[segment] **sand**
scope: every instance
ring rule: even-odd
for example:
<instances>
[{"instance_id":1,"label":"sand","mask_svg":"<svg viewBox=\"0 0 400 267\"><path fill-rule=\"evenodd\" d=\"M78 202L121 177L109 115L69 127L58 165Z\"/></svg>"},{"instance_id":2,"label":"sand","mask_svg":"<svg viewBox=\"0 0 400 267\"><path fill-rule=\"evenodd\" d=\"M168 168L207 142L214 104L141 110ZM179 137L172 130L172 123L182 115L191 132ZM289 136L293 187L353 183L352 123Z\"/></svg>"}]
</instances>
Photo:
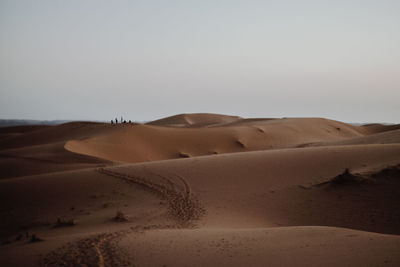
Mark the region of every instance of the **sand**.
<instances>
[{"instance_id":1,"label":"sand","mask_svg":"<svg viewBox=\"0 0 400 267\"><path fill-rule=\"evenodd\" d=\"M31 126L0 128L0 242L0 266L113 266L400 266L400 131L397 125L374 125L357 126L321 118L245 119L240 117L214 114L182 114L143 124L111 124L80 122L69 123L57 126Z\"/></svg>"}]
</instances>

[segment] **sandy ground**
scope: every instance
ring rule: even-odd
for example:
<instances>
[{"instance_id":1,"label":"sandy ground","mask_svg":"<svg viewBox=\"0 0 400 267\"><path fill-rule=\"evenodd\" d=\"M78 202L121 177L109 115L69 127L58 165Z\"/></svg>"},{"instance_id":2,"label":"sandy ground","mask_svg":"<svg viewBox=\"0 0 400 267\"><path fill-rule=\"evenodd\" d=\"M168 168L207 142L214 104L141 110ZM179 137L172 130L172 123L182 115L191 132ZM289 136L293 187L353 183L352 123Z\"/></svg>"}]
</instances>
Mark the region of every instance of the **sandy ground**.
<instances>
[{"instance_id":1,"label":"sandy ground","mask_svg":"<svg viewBox=\"0 0 400 267\"><path fill-rule=\"evenodd\" d=\"M166 118L145 124L109 124L77 122L54 126L32 126L0 128L0 266L288 266L400 266L400 126L375 125L355 126L336 121L317 118L253 119L213 114L185 114Z\"/></svg>"}]
</instances>

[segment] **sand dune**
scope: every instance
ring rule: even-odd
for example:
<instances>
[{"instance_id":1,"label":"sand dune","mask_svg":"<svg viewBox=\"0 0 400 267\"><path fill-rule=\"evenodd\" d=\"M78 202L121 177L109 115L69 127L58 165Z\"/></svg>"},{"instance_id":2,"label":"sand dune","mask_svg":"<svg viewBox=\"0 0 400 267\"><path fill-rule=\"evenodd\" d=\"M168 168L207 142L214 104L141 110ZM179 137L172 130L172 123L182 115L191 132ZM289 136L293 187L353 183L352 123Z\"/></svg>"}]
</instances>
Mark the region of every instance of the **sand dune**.
<instances>
[{"instance_id":1,"label":"sand dune","mask_svg":"<svg viewBox=\"0 0 400 267\"><path fill-rule=\"evenodd\" d=\"M237 116L232 116L216 114L204 113L196 113L192 114L181 114L153 121L146 123L149 125L163 126L170 127L204 127L222 124L225 124L237 121L243 119Z\"/></svg>"},{"instance_id":2,"label":"sand dune","mask_svg":"<svg viewBox=\"0 0 400 267\"><path fill-rule=\"evenodd\" d=\"M108 161L97 158L74 153L64 149L64 142L53 143L12 149L2 150L0 152L0 167L2 171L0 174L0 178L6 178L40 174L43 173L56 172L66 170L71 170L87 168L91 167L102 166L105 164L111 164Z\"/></svg>"},{"instance_id":3,"label":"sand dune","mask_svg":"<svg viewBox=\"0 0 400 267\"><path fill-rule=\"evenodd\" d=\"M375 123L377 124L368 124L361 126L364 129L369 133L371 134L383 132L391 131L400 129L400 125L398 124L389 125L379 124Z\"/></svg>"},{"instance_id":4,"label":"sand dune","mask_svg":"<svg viewBox=\"0 0 400 267\"><path fill-rule=\"evenodd\" d=\"M103 133L110 129L109 125L101 123L81 122L73 122L55 126L39 126L36 128L33 126L29 126L11 127L7 134L17 133L19 134L0 140L0 150L23 147L46 144L60 142L65 142L72 139L82 139L95 136ZM23 134L20 134L23 127L28 127L30 130ZM6 132L7 128L1 128Z\"/></svg>"},{"instance_id":5,"label":"sand dune","mask_svg":"<svg viewBox=\"0 0 400 267\"><path fill-rule=\"evenodd\" d=\"M394 224L391 219L380 215L384 213L395 218L400 215L393 206L399 203L395 194L380 203L373 202L379 197L374 197L376 186L366 190L367 185L362 188L346 188L324 193L325 190L316 186L329 180L341 173L347 168L356 173L374 172L399 163L400 155L400 144L396 145L374 145L275 150L228 154L200 157L190 159L161 161L134 165L126 165L110 168L115 172L132 177L146 177L150 179L154 174L171 179L178 177L184 177L194 193L207 211L200 222L203 227L256 227L288 225L319 225L338 226L382 232L399 233L400 224ZM397 180L389 182L387 189L394 185ZM380 185L378 189L383 189L384 185ZM341 195L345 200L338 199ZM333 202L336 206L330 206Z\"/></svg>"},{"instance_id":6,"label":"sand dune","mask_svg":"<svg viewBox=\"0 0 400 267\"><path fill-rule=\"evenodd\" d=\"M389 130L391 131L380 132L360 137L352 138L347 139L338 141L320 142L319 142L303 145L303 147L308 146L330 146L351 145L374 144L393 144L400 143L400 130Z\"/></svg>"},{"instance_id":7,"label":"sand dune","mask_svg":"<svg viewBox=\"0 0 400 267\"><path fill-rule=\"evenodd\" d=\"M110 124L77 122L57 126L37 127L13 127L0 129L0 242L0 266L217 266L399 266L400 232L400 133L396 126L375 125L357 126L320 118L252 119L212 114L183 114L144 124Z\"/></svg>"},{"instance_id":8,"label":"sand dune","mask_svg":"<svg viewBox=\"0 0 400 267\"><path fill-rule=\"evenodd\" d=\"M271 149L295 147L307 143L334 141L363 136L363 129L335 121L323 119L282 119L280 120L257 120L241 121L237 124L226 126L199 128L176 128L145 125L128 125L124 127L117 127L107 134L81 140L68 141L65 146L66 149L73 152L119 162L127 162L131 163L208 155Z\"/></svg>"},{"instance_id":9,"label":"sand dune","mask_svg":"<svg viewBox=\"0 0 400 267\"><path fill-rule=\"evenodd\" d=\"M171 230L158 230L130 236L122 241L120 245L126 249L134 261L139 265L147 265L156 266L161 263L167 266L350 266L395 266L400 264L400 257L398 250L400 243L400 237L376 234L339 228L319 227L285 227L281 228L229 229ZM381 246L386 247L383 251Z\"/></svg>"}]
</instances>

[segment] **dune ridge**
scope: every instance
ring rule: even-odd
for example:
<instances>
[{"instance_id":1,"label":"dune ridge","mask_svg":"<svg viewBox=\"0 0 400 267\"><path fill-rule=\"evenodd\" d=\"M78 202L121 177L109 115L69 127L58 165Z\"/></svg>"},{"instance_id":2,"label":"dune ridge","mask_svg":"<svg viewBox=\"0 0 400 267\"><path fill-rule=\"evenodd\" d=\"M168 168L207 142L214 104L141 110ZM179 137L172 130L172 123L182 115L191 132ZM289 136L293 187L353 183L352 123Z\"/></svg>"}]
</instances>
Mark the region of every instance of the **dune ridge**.
<instances>
[{"instance_id":1,"label":"dune ridge","mask_svg":"<svg viewBox=\"0 0 400 267\"><path fill-rule=\"evenodd\" d=\"M146 123L148 125L162 126L171 127L208 127L216 125L231 123L243 119L238 116L233 116L217 114L205 113L193 113L191 114L180 114L164 118Z\"/></svg>"},{"instance_id":2,"label":"dune ridge","mask_svg":"<svg viewBox=\"0 0 400 267\"><path fill-rule=\"evenodd\" d=\"M72 140L65 143L65 148L69 151L119 162L127 162L132 163L176 158L249 151L284 148L290 148L309 143L335 141L364 136L363 128L345 124L340 122L323 119L313 118L305 119L299 118L297 119L265 120L255 120L243 121L225 126L198 128L176 128L147 125L128 125L124 128L116 128L106 134L82 140Z\"/></svg>"},{"instance_id":3,"label":"dune ridge","mask_svg":"<svg viewBox=\"0 0 400 267\"><path fill-rule=\"evenodd\" d=\"M0 132L0 243L0 266L244 266L398 266L400 262L400 211L400 133L396 125L369 125L357 126L321 118L248 119L239 117L214 114L182 114L144 124L114 124L74 122L56 126L2 128Z\"/></svg>"}]
</instances>

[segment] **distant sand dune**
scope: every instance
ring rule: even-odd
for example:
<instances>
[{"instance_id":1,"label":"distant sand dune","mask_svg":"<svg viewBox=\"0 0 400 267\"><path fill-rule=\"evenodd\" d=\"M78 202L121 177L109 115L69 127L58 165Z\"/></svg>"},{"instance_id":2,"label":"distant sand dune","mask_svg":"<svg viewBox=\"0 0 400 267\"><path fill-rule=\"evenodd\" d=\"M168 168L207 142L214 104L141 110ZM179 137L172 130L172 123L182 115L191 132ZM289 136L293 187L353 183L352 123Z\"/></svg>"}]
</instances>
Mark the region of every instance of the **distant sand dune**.
<instances>
[{"instance_id":1,"label":"distant sand dune","mask_svg":"<svg viewBox=\"0 0 400 267\"><path fill-rule=\"evenodd\" d=\"M163 126L170 127L204 127L235 122L236 121L241 120L241 118L237 116L232 116L216 114L201 113L193 114L181 114L161 119L153 121L146 123L149 125Z\"/></svg>"},{"instance_id":2,"label":"distant sand dune","mask_svg":"<svg viewBox=\"0 0 400 267\"><path fill-rule=\"evenodd\" d=\"M358 145L367 144L393 144L400 143L400 130L389 130L391 131L380 132L373 134L367 135L365 136L352 138L338 141L320 142L309 144L311 146L327 146L350 145L355 145L360 144Z\"/></svg>"},{"instance_id":3,"label":"distant sand dune","mask_svg":"<svg viewBox=\"0 0 400 267\"><path fill-rule=\"evenodd\" d=\"M364 136L363 128L325 119L299 119L261 120L242 120L227 126L188 128L176 128L145 125L140 125L121 127L117 127L105 135L101 135L83 140L76 140L67 142L65 148L70 151L114 161L123 162L140 162L207 155L270 149L287 148L294 147L306 143L335 141Z\"/></svg>"}]
</instances>

